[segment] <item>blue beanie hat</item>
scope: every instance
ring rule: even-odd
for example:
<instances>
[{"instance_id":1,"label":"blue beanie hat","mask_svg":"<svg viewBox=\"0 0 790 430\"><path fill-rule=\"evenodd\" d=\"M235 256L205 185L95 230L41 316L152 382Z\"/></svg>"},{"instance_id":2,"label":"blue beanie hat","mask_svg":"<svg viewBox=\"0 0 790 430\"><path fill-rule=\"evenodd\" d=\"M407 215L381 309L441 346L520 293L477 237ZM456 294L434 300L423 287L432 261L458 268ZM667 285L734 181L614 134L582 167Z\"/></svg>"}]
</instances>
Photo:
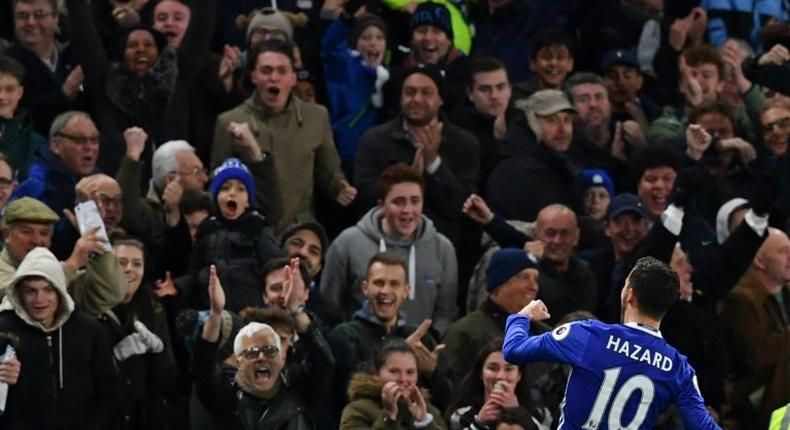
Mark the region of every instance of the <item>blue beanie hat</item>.
<instances>
[{"instance_id":1,"label":"blue beanie hat","mask_svg":"<svg viewBox=\"0 0 790 430\"><path fill-rule=\"evenodd\" d=\"M530 253L522 249L512 248L505 248L496 251L491 258L486 273L486 288L489 293L497 287L503 284L523 270L529 268L539 269L538 261L536 257Z\"/></svg>"},{"instance_id":2,"label":"blue beanie hat","mask_svg":"<svg viewBox=\"0 0 790 430\"><path fill-rule=\"evenodd\" d=\"M605 188L609 194L610 198L615 198L615 193L613 181L606 171L601 169L584 169L581 174L581 183L582 193L586 192L590 187L597 186L601 186Z\"/></svg>"},{"instance_id":3,"label":"blue beanie hat","mask_svg":"<svg viewBox=\"0 0 790 430\"><path fill-rule=\"evenodd\" d=\"M424 2L419 4L415 11L411 16L409 24L409 34L413 34L414 30L418 27L424 25L431 25L437 27L446 33L448 39L452 41L454 36L451 21L450 13L447 7L441 4L432 2Z\"/></svg>"},{"instance_id":4,"label":"blue beanie hat","mask_svg":"<svg viewBox=\"0 0 790 430\"><path fill-rule=\"evenodd\" d=\"M246 187L249 198L250 205L251 207L255 197L255 191L254 180L247 167L237 158L228 158L212 172L214 177L210 186L210 190L212 201L216 203L218 193L223 183L231 179L236 179L243 183Z\"/></svg>"}]
</instances>

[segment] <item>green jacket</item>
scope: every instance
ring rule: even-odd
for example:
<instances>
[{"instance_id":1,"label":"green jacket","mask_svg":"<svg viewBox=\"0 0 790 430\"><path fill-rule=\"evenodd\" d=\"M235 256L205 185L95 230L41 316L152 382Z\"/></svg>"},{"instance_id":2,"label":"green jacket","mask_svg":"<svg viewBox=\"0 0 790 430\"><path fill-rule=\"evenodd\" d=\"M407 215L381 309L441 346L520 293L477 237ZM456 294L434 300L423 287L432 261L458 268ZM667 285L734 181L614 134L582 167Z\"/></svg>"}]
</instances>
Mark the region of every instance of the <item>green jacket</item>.
<instances>
[{"instance_id":1,"label":"green jacket","mask_svg":"<svg viewBox=\"0 0 790 430\"><path fill-rule=\"evenodd\" d=\"M735 119L735 125L736 133L754 145L758 139L759 118L766 103L766 99L759 86L754 85L742 96L744 104L736 109L734 113ZM675 139L683 137L688 124L687 111L683 118L679 118L674 115L665 115L655 120L651 125L647 135L648 140L651 144L660 143L669 143Z\"/></svg>"},{"instance_id":2,"label":"green jacket","mask_svg":"<svg viewBox=\"0 0 790 430\"><path fill-rule=\"evenodd\" d=\"M356 373L349 384L348 393L351 402L343 409L339 430L369 430L399 430L416 429L413 418L403 405L399 405L398 419L394 421L386 418L383 412L381 392L383 385L376 376L366 373ZM447 427L442 418L441 412L429 402L429 396L426 390L421 390L427 406L427 412L433 416L433 421L420 429L431 430L447 429Z\"/></svg>"},{"instance_id":3,"label":"green jacket","mask_svg":"<svg viewBox=\"0 0 790 430\"><path fill-rule=\"evenodd\" d=\"M126 290L126 283L123 271L117 261L114 252L107 252L90 259L85 269L74 271L68 268L65 264L61 263L66 279L68 292L75 302L77 308L95 317L111 309L123 301ZM4 295L5 291L12 281L17 268L21 262L15 260L5 247L0 254L0 298Z\"/></svg>"},{"instance_id":4,"label":"green jacket","mask_svg":"<svg viewBox=\"0 0 790 430\"><path fill-rule=\"evenodd\" d=\"M252 96L239 106L220 115L217 119L211 157L212 169L229 157L238 157L247 165L255 179L257 208L263 211L278 235L290 224L315 220L313 190L316 185L329 199L334 200L341 190L340 182L345 179L340 167L340 163L326 109L319 105L303 101L292 95L286 107L282 112L272 113L260 103L259 95L255 91ZM230 122L247 123L265 155L262 161L251 162L227 131Z\"/></svg>"}]
</instances>

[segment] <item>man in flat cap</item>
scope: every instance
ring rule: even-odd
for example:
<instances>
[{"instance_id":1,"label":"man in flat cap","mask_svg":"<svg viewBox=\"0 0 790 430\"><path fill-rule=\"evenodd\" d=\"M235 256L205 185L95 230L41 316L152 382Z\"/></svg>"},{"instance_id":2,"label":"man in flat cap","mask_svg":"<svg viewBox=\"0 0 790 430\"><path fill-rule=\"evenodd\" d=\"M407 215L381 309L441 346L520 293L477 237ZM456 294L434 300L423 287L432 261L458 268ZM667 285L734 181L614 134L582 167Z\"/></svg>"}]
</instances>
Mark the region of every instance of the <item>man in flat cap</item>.
<instances>
[{"instance_id":1,"label":"man in flat cap","mask_svg":"<svg viewBox=\"0 0 790 430\"><path fill-rule=\"evenodd\" d=\"M93 315L97 315L115 306L123 300L126 287L124 275L112 251L106 251L102 244L107 240L97 234L97 228L84 232L75 245L69 258L61 262L70 294L79 308ZM2 233L6 244L0 255L0 296L4 295L5 290L9 286L20 263L30 251L36 247L51 247L54 226L59 220L58 215L42 202L30 197L24 197L13 201L6 206Z\"/></svg>"},{"instance_id":2,"label":"man in flat cap","mask_svg":"<svg viewBox=\"0 0 790 430\"><path fill-rule=\"evenodd\" d=\"M494 211L505 218L532 221L536 219L539 211L549 204L560 203L579 213L575 173L567 158L573 137L573 122L577 111L561 90L547 89L536 92L526 100L520 100L515 106L524 113L515 117L509 125L506 139L508 151L514 156L501 162L493 171L486 186L489 204Z\"/></svg>"}]
</instances>

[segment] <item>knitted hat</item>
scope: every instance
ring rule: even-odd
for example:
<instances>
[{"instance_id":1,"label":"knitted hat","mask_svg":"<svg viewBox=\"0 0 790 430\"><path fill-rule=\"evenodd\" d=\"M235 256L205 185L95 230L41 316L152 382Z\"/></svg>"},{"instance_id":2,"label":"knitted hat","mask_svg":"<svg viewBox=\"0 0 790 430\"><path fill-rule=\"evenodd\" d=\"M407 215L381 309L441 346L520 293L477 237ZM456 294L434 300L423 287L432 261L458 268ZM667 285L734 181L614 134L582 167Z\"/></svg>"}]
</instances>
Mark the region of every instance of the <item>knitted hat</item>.
<instances>
[{"instance_id":1,"label":"knitted hat","mask_svg":"<svg viewBox=\"0 0 790 430\"><path fill-rule=\"evenodd\" d=\"M223 183L231 179L235 179L241 181L245 185L249 197L250 203L254 200L255 192L254 180L247 167L236 158L228 158L212 172L214 177L211 183L210 190L212 201L216 203L218 193Z\"/></svg>"},{"instance_id":2,"label":"knitted hat","mask_svg":"<svg viewBox=\"0 0 790 430\"><path fill-rule=\"evenodd\" d=\"M600 186L605 188L609 194L609 198L613 198L615 195L614 188L614 184L611 178L605 170L599 169L584 169L581 174L581 183L582 193L586 192L590 188L594 186Z\"/></svg>"},{"instance_id":3,"label":"knitted hat","mask_svg":"<svg viewBox=\"0 0 790 430\"><path fill-rule=\"evenodd\" d=\"M447 7L441 4L432 2L424 2L419 5L411 16L409 24L409 34L413 34L414 30L418 27L424 25L431 25L438 28L446 33L448 39L452 41L454 36L451 21L451 16Z\"/></svg>"},{"instance_id":4,"label":"knitted hat","mask_svg":"<svg viewBox=\"0 0 790 430\"><path fill-rule=\"evenodd\" d=\"M499 286L503 284L523 270L529 268L539 269L537 257L522 249L512 248L505 248L497 251L491 257L486 273L486 288L489 293Z\"/></svg>"},{"instance_id":5,"label":"knitted hat","mask_svg":"<svg viewBox=\"0 0 790 430\"><path fill-rule=\"evenodd\" d=\"M402 91L403 83L412 75L418 73L428 76L434 82L437 87L439 95L443 100L447 100L445 93L446 93L445 84L444 71L435 65L425 63L421 63L405 71L400 81L399 92Z\"/></svg>"},{"instance_id":6,"label":"knitted hat","mask_svg":"<svg viewBox=\"0 0 790 430\"><path fill-rule=\"evenodd\" d=\"M356 21L349 34L348 42L351 49L356 49L356 45L359 38L366 29L372 26L378 27L384 35L385 39L386 39L388 32L388 28L384 20L377 15L368 13Z\"/></svg>"},{"instance_id":7,"label":"knitted hat","mask_svg":"<svg viewBox=\"0 0 790 430\"><path fill-rule=\"evenodd\" d=\"M293 41L294 27L291 21L281 12L282 11L267 7L259 10L254 14L247 27L246 40L249 42L251 35L253 31L261 29L265 27L270 28L275 28L283 31L288 37L288 41Z\"/></svg>"}]
</instances>

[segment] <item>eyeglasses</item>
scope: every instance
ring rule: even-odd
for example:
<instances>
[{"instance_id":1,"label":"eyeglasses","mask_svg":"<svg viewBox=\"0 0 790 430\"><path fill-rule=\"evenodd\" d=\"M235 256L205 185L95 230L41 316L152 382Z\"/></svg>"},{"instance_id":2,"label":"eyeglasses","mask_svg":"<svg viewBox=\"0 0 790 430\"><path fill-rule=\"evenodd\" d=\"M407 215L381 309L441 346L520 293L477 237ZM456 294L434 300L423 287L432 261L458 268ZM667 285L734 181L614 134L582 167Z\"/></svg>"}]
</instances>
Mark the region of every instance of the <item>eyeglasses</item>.
<instances>
[{"instance_id":1,"label":"eyeglasses","mask_svg":"<svg viewBox=\"0 0 790 430\"><path fill-rule=\"evenodd\" d=\"M273 345L265 345L261 347L254 346L247 348L241 352L240 356L245 359L251 360L255 360L259 358L261 354L268 358L276 358L279 353L279 348Z\"/></svg>"},{"instance_id":2,"label":"eyeglasses","mask_svg":"<svg viewBox=\"0 0 790 430\"><path fill-rule=\"evenodd\" d=\"M122 196L111 197L107 194L99 193L98 196L99 203L103 206L109 206L114 205L119 207L122 206Z\"/></svg>"},{"instance_id":3,"label":"eyeglasses","mask_svg":"<svg viewBox=\"0 0 790 430\"><path fill-rule=\"evenodd\" d=\"M177 173L181 175L188 176L198 176L203 175L207 176L208 172L206 168L198 166L194 166L194 167L186 169L187 170L178 171Z\"/></svg>"},{"instance_id":4,"label":"eyeglasses","mask_svg":"<svg viewBox=\"0 0 790 430\"><path fill-rule=\"evenodd\" d=\"M763 124L763 128L766 133L771 133L775 127L781 128L782 129L786 129L790 128L790 117L786 117L777 120L771 123Z\"/></svg>"},{"instance_id":5,"label":"eyeglasses","mask_svg":"<svg viewBox=\"0 0 790 430\"><path fill-rule=\"evenodd\" d=\"M81 145L89 144L99 144L100 140L100 136L80 136L72 135L64 133L57 133L56 136L57 136L71 140Z\"/></svg>"},{"instance_id":6,"label":"eyeglasses","mask_svg":"<svg viewBox=\"0 0 790 430\"><path fill-rule=\"evenodd\" d=\"M28 21L32 17L36 21L40 21L48 17L56 15L51 12L47 12L43 10L37 10L32 13L21 11L14 14L15 19L19 21Z\"/></svg>"}]
</instances>

